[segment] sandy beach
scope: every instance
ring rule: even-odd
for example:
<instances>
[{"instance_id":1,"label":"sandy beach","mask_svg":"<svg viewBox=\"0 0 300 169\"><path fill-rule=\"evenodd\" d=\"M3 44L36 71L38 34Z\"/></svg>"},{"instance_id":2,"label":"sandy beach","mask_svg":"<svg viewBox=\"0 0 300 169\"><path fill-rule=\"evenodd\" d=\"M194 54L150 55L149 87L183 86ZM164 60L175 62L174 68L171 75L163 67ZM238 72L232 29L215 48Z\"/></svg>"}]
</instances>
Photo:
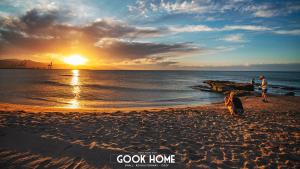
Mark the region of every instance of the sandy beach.
<instances>
[{"instance_id":1,"label":"sandy beach","mask_svg":"<svg viewBox=\"0 0 300 169\"><path fill-rule=\"evenodd\" d=\"M222 103L195 107L127 110L55 109L0 103L0 168L113 168L110 158L111 154L144 152L151 151L174 154L179 158L174 168L300 168L300 97L278 96L271 96L269 103L263 103L259 97L250 96L242 98L246 113L242 116L231 116Z\"/></svg>"},{"instance_id":2,"label":"sandy beach","mask_svg":"<svg viewBox=\"0 0 300 169\"><path fill-rule=\"evenodd\" d=\"M224 169L300 169L300 0L107 0L0 0L0 169Z\"/></svg>"}]
</instances>

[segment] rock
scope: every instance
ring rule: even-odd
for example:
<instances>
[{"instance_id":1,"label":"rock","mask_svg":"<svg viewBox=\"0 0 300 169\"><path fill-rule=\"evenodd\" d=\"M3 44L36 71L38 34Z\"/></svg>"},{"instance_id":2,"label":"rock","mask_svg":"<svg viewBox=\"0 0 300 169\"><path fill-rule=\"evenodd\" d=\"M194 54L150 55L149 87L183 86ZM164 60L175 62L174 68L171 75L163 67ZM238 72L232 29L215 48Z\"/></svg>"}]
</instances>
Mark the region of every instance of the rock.
<instances>
[{"instance_id":1,"label":"rock","mask_svg":"<svg viewBox=\"0 0 300 169\"><path fill-rule=\"evenodd\" d=\"M212 90L209 86L203 85L198 85L196 86L192 86L191 88L199 90L208 92L212 92Z\"/></svg>"},{"instance_id":2,"label":"rock","mask_svg":"<svg viewBox=\"0 0 300 169\"><path fill-rule=\"evenodd\" d=\"M212 80L208 80L203 82L207 84L210 86L211 90L218 92L222 92L223 93L229 91L235 90L248 91L254 91L254 86L252 84L248 83L240 83L229 81L224 81Z\"/></svg>"},{"instance_id":3,"label":"rock","mask_svg":"<svg viewBox=\"0 0 300 169\"><path fill-rule=\"evenodd\" d=\"M295 92L288 92L284 95L287 96L295 96Z\"/></svg>"}]
</instances>

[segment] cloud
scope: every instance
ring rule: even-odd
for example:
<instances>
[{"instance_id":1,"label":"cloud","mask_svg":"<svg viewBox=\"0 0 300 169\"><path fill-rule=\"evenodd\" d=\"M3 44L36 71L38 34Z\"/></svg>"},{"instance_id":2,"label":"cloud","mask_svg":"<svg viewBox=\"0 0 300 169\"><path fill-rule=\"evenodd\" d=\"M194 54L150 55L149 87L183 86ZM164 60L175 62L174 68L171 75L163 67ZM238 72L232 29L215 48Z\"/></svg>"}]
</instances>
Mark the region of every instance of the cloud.
<instances>
[{"instance_id":1,"label":"cloud","mask_svg":"<svg viewBox=\"0 0 300 169\"><path fill-rule=\"evenodd\" d=\"M227 31L234 30L245 30L258 31L271 30L267 27L248 25L240 25L226 26L222 28L212 28L205 25L190 25L182 27L175 27L173 26L164 28L146 27L140 27L129 25L121 21L110 19L99 19L84 25L72 25L67 22L72 14L69 11L43 10L34 9L27 12L23 15L19 17L2 17L0 24L0 39L2 55L17 52L24 54L52 53L55 52L70 52L84 49L85 52L111 60L134 60L142 58L155 57L161 56L166 57L179 55L183 56L205 51L190 43L179 43L171 44L144 42L140 42L137 40L151 37L164 36L172 33L191 32ZM231 37L231 41L242 41L237 37Z\"/></svg>"},{"instance_id":2,"label":"cloud","mask_svg":"<svg viewBox=\"0 0 300 169\"><path fill-rule=\"evenodd\" d=\"M198 28L197 27L191 26L182 27L176 31L179 32L182 30L182 32L193 32L212 31L233 31L237 30L250 31L268 31L272 32L276 34L289 35L300 35L300 29L286 30L275 30L272 28L263 26L247 25L229 25L225 26L222 28L213 28L207 27L202 25L202 26ZM234 35L230 35L224 38L223 40L232 40L236 39L237 41L240 37L240 40L242 40L242 34L236 34ZM204 28L202 29L198 29L202 27ZM184 31L184 30L188 30L189 31Z\"/></svg>"},{"instance_id":3,"label":"cloud","mask_svg":"<svg viewBox=\"0 0 300 169\"><path fill-rule=\"evenodd\" d=\"M300 6L299 2L293 2L285 1L287 2L281 1L272 3L252 4L250 5L242 7L241 10L241 11L245 12L252 13L253 16L258 17L267 18L282 15L287 15L295 12L299 12L300 10Z\"/></svg>"},{"instance_id":4,"label":"cloud","mask_svg":"<svg viewBox=\"0 0 300 169\"><path fill-rule=\"evenodd\" d=\"M209 26L203 25L187 25L189 26L177 27L171 27L168 29L172 32L203 32L214 31L218 29L207 27Z\"/></svg>"},{"instance_id":5,"label":"cloud","mask_svg":"<svg viewBox=\"0 0 300 169\"><path fill-rule=\"evenodd\" d=\"M153 57L141 58L136 59L132 60L128 60L124 61L118 63L118 65L131 65L129 66L135 65L133 66L141 65L143 66L148 65L153 66L155 65L160 67L161 66L166 66L175 65L179 62L173 61L169 61L169 58L164 57L160 57L152 56Z\"/></svg>"},{"instance_id":6,"label":"cloud","mask_svg":"<svg viewBox=\"0 0 300 169\"><path fill-rule=\"evenodd\" d=\"M296 29L292 30L279 30L273 32L277 34L288 35L300 35L300 29Z\"/></svg>"},{"instance_id":7,"label":"cloud","mask_svg":"<svg viewBox=\"0 0 300 169\"><path fill-rule=\"evenodd\" d=\"M201 50L199 48L189 43L179 43L171 44L144 42L135 41L135 39L143 39L145 42L145 38L160 36L169 33L168 29L149 27L140 27L132 26L120 21L112 19L99 19L90 23L82 25L72 25L67 23L68 19L71 14L67 11L47 10L42 10L34 9L27 12L23 15L19 17L4 17L0 18L0 42L1 50L0 55L13 54L34 54L62 52L72 52L81 51L91 53L95 56L100 56L108 60L126 60L144 58L156 56L177 55L179 54L184 55Z\"/></svg>"},{"instance_id":8,"label":"cloud","mask_svg":"<svg viewBox=\"0 0 300 169\"><path fill-rule=\"evenodd\" d=\"M152 37L159 36L164 33L164 29L158 29L151 27L138 27L130 26L122 22L114 20L103 19L94 22L89 25L82 27L81 29L84 33L96 38L96 39L100 37L100 38L109 37L113 38L118 37L126 37L130 38L141 37Z\"/></svg>"},{"instance_id":9,"label":"cloud","mask_svg":"<svg viewBox=\"0 0 300 169\"><path fill-rule=\"evenodd\" d=\"M148 11L147 5L145 1L137 1L135 5L128 5L127 8L128 6L128 11L131 12L135 13L135 15L141 16L146 18L147 16L148 18L147 12L148 14L149 9ZM153 6L154 4L149 5L153 8Z\"/></svg>"},{"instance_id":10,"label":"cloud","mask_svg":"<svg viewBox=\"0 0 300 169\"><path fill-rule=\"evenodd\" d=\"M259 10L255 12L254 15L258 17L271 17L276 15L276 11L274 10Z\"/></svg>"},{"instance_id":11,"label":"cloud","mask_svg":"<svg viewBox=\"0 0 300 169\"><path fill-rule=\"evenodd\" d=\"M221 30L227 31L232 30L238 30L253 31L265 31L272 30L272 28L262 26L248 25L232 25L228 26L224 26Z\"/></svg>"},{"instance_id":12,"label":"cloud","mask_svg":"<svg viewBox=\"0 0 300 169\"><path fill-rule=\"evenodd\" d=\"M50 10L52 11L43 11L35 9L28 11L27 13L20 18L20 22L22 22L28 26L28 27L32 28L41 27L39 26L45 27L49 26L61 20L61 18L67 15L63 15L62 11Z\"/></svg>"},{"instance_id":13,"label":"cloud","mask_svg":"<svg viewBox=\"0 0 300 169\"><path fill-rule=\"evenodd\" d=\"M22 14L33 9L36 9L40 11L52 11L56 10L59 11L68 10L69 14L68 15L72 16L72 17L70 21L74 24L84 23L84 22L93 20L98 12L100 10L86 1L77 0L75 4L73 0L32 0L28 1L20 0L1 0L0 2L0 6L8 7L7 9L3 8L3 11L6 11L15 16L21 15Z\"/></svg>"},{"instance_id":14,"label":"cloud","mask_svg":"<svg viewBox=\"0 0 300 169\"><path fill-rule=\"evenodd\" d=\"M208 52L206 53L212 55L214 54L228 52L233 51L239 48L243 47L243 45L240 45L236 46L218 46L207 50Z\"/></svg>"},{"instance_id":15,"label":"cloud","mask_svg":"<svg viewBox=\"0 0 300 169\"><path fill-rule=\"evenodd\" d=\"M262 5L256 4L252 5L251 5L244 7L246 8L243 8L244 11L252 13L253 16L258 17L272 17L278 15L279 15L280 11L280 9L277 9L274 5L270 4L264 4Z\"/></svg>"},{"instance_id":16,"label":"cloud","mask_svg":"<svg viewBox=\"0 0 300 169\"><path fill-rule=\"evenodd\" d=\"M238 9L241 4L242 6L242 1L238 0L220 1L200 0L202 1L196 0L194 0L172 1L163 0L159 1L147 1L137 0L135 4L133 5L129 5L128 8L129 12L131 12L138 15L147 17L153 13L158 13L179 14L196 14L217 13L222 13L225 11L233 10Z\"/></svg>"},{"instance_id":17,"label":"cloud","mask_svg":"<svg viewBox=\"0 0 300 169\"><path fill-rule=\"evenodd\" d=\"M245 40L243 38L243 34L234 34L226 36L225 37L220 40L223 40L229 42L245 42Z\"/></svg>"},{"instance_id":18,"label":"cloud","mask_svg":"<svg viewBox=\"0 0 300 169\"><path fill-rule=\"evenodd\" d=\"M262 26L248 25L227 25L221 28L217 28L211 27L204 25L188 25L186 26L171 26L167 29L171 32L175 33L190 32L203 32L220 31L232 31L236 30L253 31L268 31L273 29L271 28Z\"/></svg>"},{"instance_id":19,"label":"cloud","mask_svg":"<svg viewBox=\"0 0 300 169\"><path fill-rule=\"evenodd\" d=\"M131 26L120 21L115 20L111 19L101 19L85 25L71 25L63 22L71 18L69 11L58 11L54 10L46 11L34 9L29 11L23 16L17 18L11 17L0 18L0 27L5 30L8 31L22 32L32 36L41 34L58 38L62 38L71 33L70 37L74 37L75 33L87 35L91 37L99 38L106 37L149 37L158 36L163 33L164 29L158 29L150 27L137 27Z\"/></svg>"},{"instance_id":20,"label":"cloud","mask_svg":"<svg viewBox=\"0 0 300 169\"><path fill-rule=\"evenodd\" d=\"M300 10L300 3L299 2L297 3L289 3L286 7L286 9L287 13L299 12Z\"/></svg>"},{"instance_id":21,"label":"cloud","mask_svg":"<svg viewBox=\"0 0 300 169\"><path fill-rule=\"evenodd\" d=\"M177 56L179 54L185 55L200 51L201 50L197 47L189 43L164 44L160 43L140 42L135 42L117 39L111 38L105 38L95 43L95 46L102 50L106 56L110 57L115 56L119 56L121 60L122 59L133 59L146 58L155 56L157 58L164 58L161 56L173 55Z\"/></svg>"},{"instance_id":22,"label":"cloud","mask_svg":"<svg viewBox=\"0 0 300 169\"><path fill-rule=\"evenodd\" d=\"M161 1L159 8L166 11L170 12L179 13L205 13L209 11L210 10L215 9L215 6L212 4L204 1L200 2L192 1L186 1L178 2L180 1L174 2L175 3L169 2Z\"/></svg>"},{"instance_id":23,"label":"cloud","mask_svg":"<svg viewBox=\"0 0 300 169\"><path fill-rule=\"evenodd\" d=\"M266 18L283 15L288 15L292 13L299 12L300 8L300 3L293 1L281 1L263 2L259 1L257 2L253 1L241 0L229 0L225 1L205 0L183 0L179 1L159 0L161 1L153 0L145 1L141 0L137 0L135 4L131 5L128 5L128 10L132 15L133 13L132 17L141 16L145 18L149 18L152 16L162 16L162 17L170 15L191 15L199 17L199 16L212 17L221 17L227 14L234 12L241 17L245 16L249 19L249 16L255 17Z\"/></svg>"}]
</instances>

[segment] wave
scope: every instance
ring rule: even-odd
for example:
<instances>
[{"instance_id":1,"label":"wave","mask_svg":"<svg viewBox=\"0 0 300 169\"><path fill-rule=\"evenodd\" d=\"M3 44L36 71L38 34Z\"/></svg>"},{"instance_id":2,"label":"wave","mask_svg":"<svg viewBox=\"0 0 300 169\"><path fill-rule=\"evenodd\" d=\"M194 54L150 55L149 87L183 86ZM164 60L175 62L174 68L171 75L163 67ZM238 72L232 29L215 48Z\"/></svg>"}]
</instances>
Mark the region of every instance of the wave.
<instances>
[{"instance_id":1,"label":"wave","mask_svg":"<svg viewBox=\"0 0 300 169\"><path fill-rule=\"evenodd\" d=\"M62 76L74 76L71 74L61 74L63 75L59 75Z\"/></svg>"},{"instance_id":2,"label":"wave","mask_svg":"<svg viewBox=\"0 0 300 169\"><path fill-rule=\"evenodd\" d=\"M60 101L52 100L44 98L34 97L25 97L28 99L42 101L52 102L57 103L64 104L68 104L70 103Z\"/></svg>"},{"instance_id":3,"label":"wave","mask_svg":"<svg viewBox=\"0 0 300 169\"><path fill-rule=\"evenodd\" d=\"M280 85L269 85L271 88L284 90L291 91L299 91L300 89L299 87L290 86Z\"/></svg>"},{"instance_id":4,"label":"wave","mask_svg":"<svg viewBox=\"0 0 300 169\"><path fill-rule=\"evenodd\" d=\"M167 89L155 89L147 88L149 89L145 88L134 88L118 86L105 85L93 84L86 84L88 85L83 85L81 86L86 87L100 89L116 90L133 91L139 91L156 92L188 92L192 90L183 90Z\"/></svg>"},{"instance_id":5,"label":"wave","mask_svg":"<svg viewBox=\"0 0 300 169\"><path fill-rule=\"evenodd\" d=\"M185 89L162 89L144 88L135 88L119 86L106 85L94 84L80 84L82 85L77 85L75 86L85 87L93 89L113 90L126 91L134 91L157 92L191 92L191 90L189 89L183 90ZM62 83L54 81L49 81L43 81L39 83L55 86L63 86L74 87L74 85Z\"/></svg>"},{"instance_id":6,"label":"wave","mask_svg":"<svg viewBox=\"0 0 300 169\"><path fill-rule=\"evenodd\" d=\"M40 81L37 83L44 84L55 86L72 86L70 84L66 84L58 82L52 81Z\"/></svg>"}]
</instances>

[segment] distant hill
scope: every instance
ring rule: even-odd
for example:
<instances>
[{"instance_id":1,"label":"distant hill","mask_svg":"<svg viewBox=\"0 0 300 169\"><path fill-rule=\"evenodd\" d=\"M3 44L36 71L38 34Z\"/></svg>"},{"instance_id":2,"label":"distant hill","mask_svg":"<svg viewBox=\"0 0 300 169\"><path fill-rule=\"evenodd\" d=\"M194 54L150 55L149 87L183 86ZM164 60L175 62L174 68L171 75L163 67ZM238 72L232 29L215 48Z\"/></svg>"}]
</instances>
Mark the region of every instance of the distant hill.
<instances>
[{"instance_id":1,"label":"distant hill","mask_svg":"<svg viewBox=\"0 0 300 169\"><path fill-rule=\"evenodd\" d=\"M38 62L30 60L26 60L12 59L2 59L4 60L0 60L0 68L5 69L3 68L14 69L27 69L25 68L30 69L47 69L48 64L40 62Z\"/></svg>"}]
</instances>

